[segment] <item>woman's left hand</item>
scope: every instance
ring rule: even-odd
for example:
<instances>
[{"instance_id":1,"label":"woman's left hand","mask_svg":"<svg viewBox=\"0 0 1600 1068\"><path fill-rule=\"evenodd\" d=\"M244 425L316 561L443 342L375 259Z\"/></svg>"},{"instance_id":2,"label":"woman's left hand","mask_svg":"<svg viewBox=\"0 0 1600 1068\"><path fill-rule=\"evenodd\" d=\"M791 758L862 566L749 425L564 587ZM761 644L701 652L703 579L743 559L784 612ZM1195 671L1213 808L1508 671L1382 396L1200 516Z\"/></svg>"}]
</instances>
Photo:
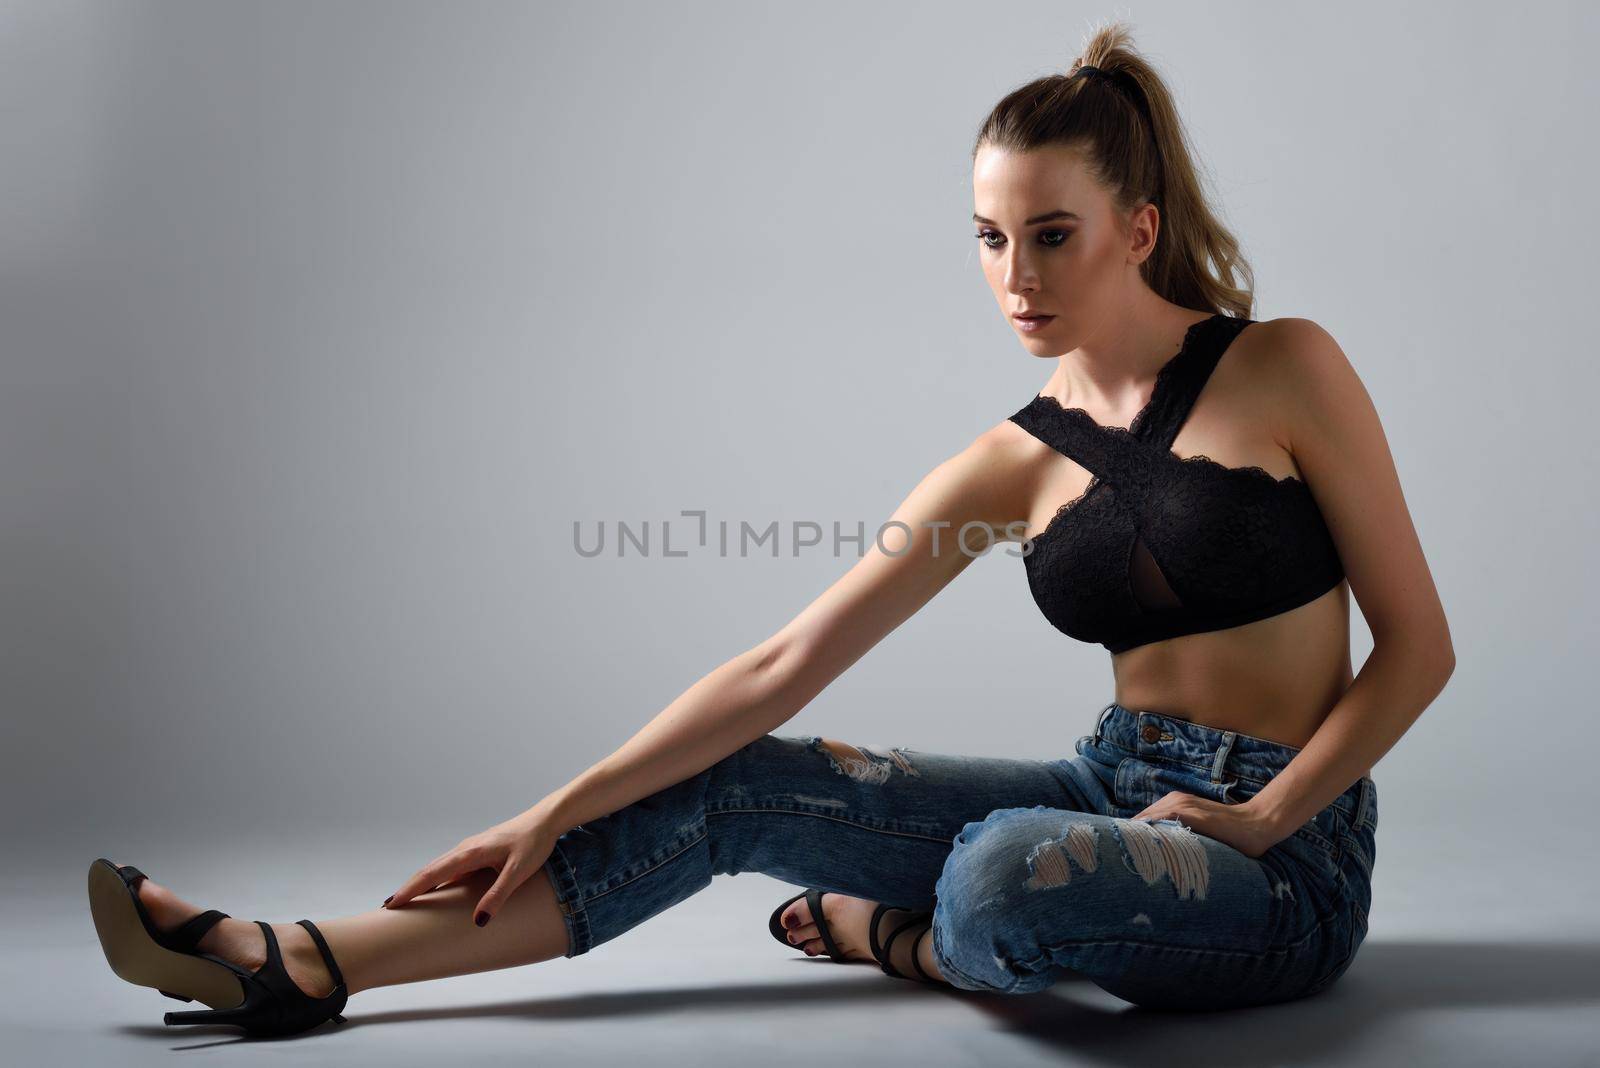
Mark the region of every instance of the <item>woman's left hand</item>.
<instances>
[{"instance_id":1,"label":"woman's left hand","mask_svg":"<svg viewBox=\"0 0 1600 1068\"><path fill-rule=\"evenodd\" d=\"M1226 804L1180 791L1171 791L1133 817L1137 819L1175 819L1196 832L1229 845L1249 857L1258 858L1285 836L1246 801L1234 804Z\"/></svg>"}]
</instances>

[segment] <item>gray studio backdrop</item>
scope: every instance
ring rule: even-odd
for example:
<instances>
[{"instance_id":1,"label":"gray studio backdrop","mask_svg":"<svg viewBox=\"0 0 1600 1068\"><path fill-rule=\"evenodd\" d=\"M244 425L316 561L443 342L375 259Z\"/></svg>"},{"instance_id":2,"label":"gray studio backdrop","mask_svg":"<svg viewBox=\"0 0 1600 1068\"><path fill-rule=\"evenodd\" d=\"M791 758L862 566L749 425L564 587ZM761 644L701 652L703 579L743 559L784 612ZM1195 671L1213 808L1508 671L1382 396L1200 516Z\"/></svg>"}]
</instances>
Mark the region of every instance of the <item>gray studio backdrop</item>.
<instances>
[{"instance_id":1,"label":"gray studio backdrop","mask_svg":"<svg viewBox=\"0 0 1600 1068\"><path fill-rule=\"evenodd\" d=\"M1594 931L1562 818L1587 811L1596 634L1592 283L1596 11L1590 5L1436 6L1187 3L943 5L0 3L0 745L5 843L78 895L82 868L97 854L157 869L180 843L189 857L244 836L333 836L384 892L457 839L515 814L613 749L704 673L772 633L852 565L855 549L794 548L789 523L876 527L931 467L1020 406L1048 375L999 316L976 263L968 154L977 122L1008 88L1070 62L1092 21L1123 14L1173 85L1222 209L1258 272L1257 318L1312 317L1338 338L1375 399L1452 626L1459 666L1445 693L1375 771L1382 811L1374 927L1441 892L1404 858L1423 846L1452 863L1448 891L1503 926ZM783 728L859 742L984 755L1063 757L1114 693L1107 654L1054 632L1030 601L1020 560L1003 550L979 562ZM782 524L781 553L720 554L716 524ZM616 523L650 528L650 553L616 556ZM607 552L587 558L574 547L574 522L607 528ZM1533 900L1513 886L1530 869L1550 884ZM704 510L712 535L702 547L685 510ZM1371 640L1355 616L1357 668Z\"/></svg>"}]
</instances>

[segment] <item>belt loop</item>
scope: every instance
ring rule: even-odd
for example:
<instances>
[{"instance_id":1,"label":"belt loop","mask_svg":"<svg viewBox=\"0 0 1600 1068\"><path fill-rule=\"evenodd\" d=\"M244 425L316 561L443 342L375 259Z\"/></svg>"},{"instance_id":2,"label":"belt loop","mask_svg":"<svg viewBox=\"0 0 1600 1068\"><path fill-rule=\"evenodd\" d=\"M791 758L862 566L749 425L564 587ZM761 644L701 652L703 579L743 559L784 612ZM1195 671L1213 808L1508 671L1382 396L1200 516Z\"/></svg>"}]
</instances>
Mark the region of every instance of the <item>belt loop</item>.
<instances>
[{"instance_id":1,"label":"belt loop","mask_svg":"<svg viewBox=\"0 0 1600 1068\"><path fill-rule=\"evenodd\" d=\"M1226 762L1237 737L1236 732L1226 730L1216 752L1211 775L1211 781L1215 783L1221 781Z\"/></svg>"},{"instance_id":2,"label":"belt loop","mask_svg":"<svg viewBox=\"0 0 1600 1068\"><path fill-rule=\"evenodd\" d=\"M1370 808L1372 783L1368 776L1362 776L1359 782L1359 791L1353 823L1357 828L1363 823L1367 816Z\"/></svg>"},{"instance_id":3,"label":"belt loop","mask_svg":"<svg viewBox=\"0 0 1600 1068\"><path fill-rule=\"evenodd\" d=\"M1096 744L1100 743L1103 737L1102 731L1105 721L1115 706L1114 701L1105 706L1101 711L1097 719L1094 730L1094 740Z\"/></svg>"}]
</instances>

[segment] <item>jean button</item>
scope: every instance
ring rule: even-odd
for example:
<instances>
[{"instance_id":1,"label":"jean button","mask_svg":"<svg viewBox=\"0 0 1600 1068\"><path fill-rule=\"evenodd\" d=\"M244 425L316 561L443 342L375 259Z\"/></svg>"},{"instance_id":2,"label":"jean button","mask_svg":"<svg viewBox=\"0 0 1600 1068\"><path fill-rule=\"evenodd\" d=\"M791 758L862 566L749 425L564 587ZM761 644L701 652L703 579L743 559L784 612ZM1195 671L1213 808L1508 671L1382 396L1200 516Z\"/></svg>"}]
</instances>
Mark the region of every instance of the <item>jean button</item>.
<instances>
[{"instance_id":1,"label":"jean button","mask_svg":"<svg viewBox=\"0 0 1600 1068\"><path fill-rule=\"evenodd\" d=\"M1153 724L1146 724L1141 728L1140 735L1143 740L1147 743L1155 743L1160 739L1161 733L1159 727Z\"/></svg>"}]
</instances>

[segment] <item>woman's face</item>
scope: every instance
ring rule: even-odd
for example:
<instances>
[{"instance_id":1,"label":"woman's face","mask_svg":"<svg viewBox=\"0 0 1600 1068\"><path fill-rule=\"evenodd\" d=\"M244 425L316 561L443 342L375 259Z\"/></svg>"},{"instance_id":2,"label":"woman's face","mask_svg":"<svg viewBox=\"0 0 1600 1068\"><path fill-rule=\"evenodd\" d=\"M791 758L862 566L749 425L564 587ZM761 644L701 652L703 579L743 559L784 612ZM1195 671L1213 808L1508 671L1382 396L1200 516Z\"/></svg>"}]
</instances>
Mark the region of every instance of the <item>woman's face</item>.
<instances>
[{"instance_id":1,"label":"woman's face","mask_svg":"<svg viewBox=\"0 0 1600 1068\"><path fill-rule=\"evenodd\" d=\"M1115 211L1109 192L1093 179L1078 150L1057 145L1018 154L985 145L975 158L973 180L976 236L983 272L1007 321L1028 350L1038 356L1056 356L1080 346L1107 313L1126 302L1126 287L1139 280L1137 266L1153 243L1153 211L1134 213L1140 224L1130 229ZM1055 316L1033 330L1025 330L1014 316L1020 311L1035 311Z\"/></svg>"}]
</instances>

